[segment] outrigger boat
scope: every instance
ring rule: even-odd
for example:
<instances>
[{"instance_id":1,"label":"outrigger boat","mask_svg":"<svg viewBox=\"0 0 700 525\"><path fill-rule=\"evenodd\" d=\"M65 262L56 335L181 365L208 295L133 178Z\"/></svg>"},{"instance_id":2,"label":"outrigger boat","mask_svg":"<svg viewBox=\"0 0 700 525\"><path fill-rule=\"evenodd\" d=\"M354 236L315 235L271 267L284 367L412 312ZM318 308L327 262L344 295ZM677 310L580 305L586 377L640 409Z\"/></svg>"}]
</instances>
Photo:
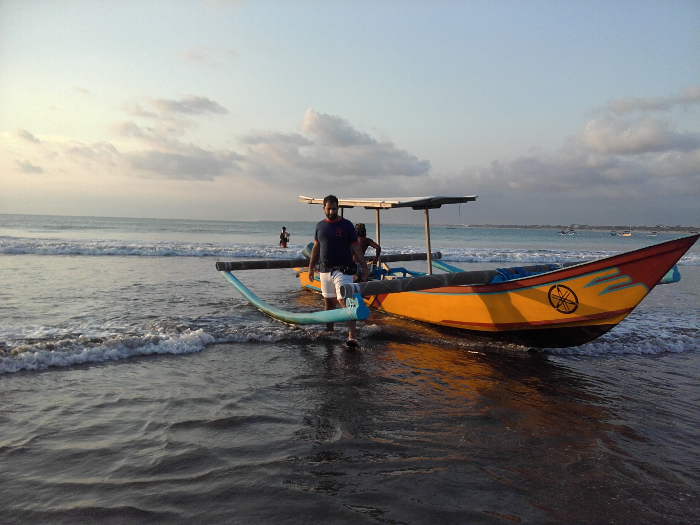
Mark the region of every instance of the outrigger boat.
<instances>
[{"instance_id":1,"label":"outrigger boat","mask_svg":"<svg viewBox=\"0 0 700 525\"><path fill-rule=\"evenodd\" d=\"M230 262L216 262L217 270L256 307L268 315L293 324L327 323L367 319L370 308L389 314L421 322L457 329L464 334L475 334L532 347L565 347L581 345L597 338L621 322L657 284L679 281L680 276L675 265L700 236L696 234L593 261L567 265L553 264L479 271L464 271L441 261L441 253L431 253L429 211L445 204L465 203L476 200L476 196L382 199L338 199L342 214L346 208L362 207L376 211L376 242L380 244L380 210L403 208L424 210L427 252L423 254L381 255L379 267L373 267L370 281L342 286L341 297L347 299L347 307L334 310L306 313L282 311L264 303L241 283L231 272L245 269L294 268L304 288L320 293L318 276L311 282L308 277L308 253L306 259ZM428 273L390 266L386 263L407 260L427 260ZM298 200L311 204L322 204L322 200L302 196ZM434 267L443 273L433 273Z\"/></svg>"}]
</instances>

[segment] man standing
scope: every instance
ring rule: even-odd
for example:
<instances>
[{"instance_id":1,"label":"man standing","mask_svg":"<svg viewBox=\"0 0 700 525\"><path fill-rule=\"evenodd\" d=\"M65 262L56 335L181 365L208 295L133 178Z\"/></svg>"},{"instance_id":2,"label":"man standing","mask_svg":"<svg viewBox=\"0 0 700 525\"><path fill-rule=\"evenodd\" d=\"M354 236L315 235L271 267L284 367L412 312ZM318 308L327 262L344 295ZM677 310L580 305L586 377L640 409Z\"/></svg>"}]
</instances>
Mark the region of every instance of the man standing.
<instances>
[{"instance_id":1,"label":"man standing","mask_svg":"<svg viewBox=\"0 0 700 525\"><path fill-rule=\"evenodd\" d=\"M326 310L335 309L339 303L338 298L340 286L344 284L351 284L358 267L352 258L354 254L362 268L362 277L365 281L370 273L362 253L354 226L350 221L338 216L338 199L333 195L328 195L323 202L323 207L326 219L318 223L315 230L314 241L309 264L309 280L314 281L315 266L320 260L320 282ZM356 321L349 321L348 326L348 336L347 347L352 348L357 347L356 334ZM332 331L334 327L332 323L328 323L327 330ZM342 299L343 308L346 302Z\"/></svg>"},{"instance_id":2,"label":"man standing","mask_svg":"<svg viewBox=\"0 0 700 525\"><path fill-rule=\"evenodd\" d=\"M282 227L282 231L280 234L280 244L279 242L280 247L286 248L290 238L290 234L286 231L286 227Z\"/></svg>"}]
</instances>

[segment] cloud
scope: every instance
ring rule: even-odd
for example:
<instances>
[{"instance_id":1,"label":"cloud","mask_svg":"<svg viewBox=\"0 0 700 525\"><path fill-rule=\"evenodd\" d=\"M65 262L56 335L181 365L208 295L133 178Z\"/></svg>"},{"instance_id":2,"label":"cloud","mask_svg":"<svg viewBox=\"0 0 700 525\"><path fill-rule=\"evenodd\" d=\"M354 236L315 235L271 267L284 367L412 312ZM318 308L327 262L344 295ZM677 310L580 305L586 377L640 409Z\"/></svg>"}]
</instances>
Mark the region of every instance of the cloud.
<instances>
[{"instance_id":1,"label":"cloud","mask_svg":"<svg viewBox=\"0 0 700 525\"><path fill-rule=\"evenodd\" d=\"M117 136L136 140L141 146L124 153L124 158L134 170L143 174L174 179L211 180L216 177L235 174L251 180L269 184L295 180L336 180L345 184L372 179L390 179L396 177L418 177L426 175L430 169L429 161L421 160L387 141L380 141L361 131L356 130L349 122L341 117L317 113L312 109L307 110L301 122L301 133L269 132L253 132L239 137L240 144L245 148L244 155L228 150L212 151L184 144L181 138L190 126L197 125L192 119L179 119L179 115L200 115L229 113L221 105L204 97L190 96L180 100L149 99L149 104L155 109L156 113L146 112L139 104L133 104L124 109L130 115L151 119L152 125L142 126L132 121L117 122L110 127Z\"/></svg>"},{"instance_id":2,"label":"cloud","mask_svg":"<svg viewBox=\"0 0 700 525\"><path fill-rule=\"evenodd\" d=\"M139 104L134 102L135 103L130 103L124 106L124 110L129 116L147 118L158 118L161 116L156 113L148 111L142 108Z\"/></svg>"},{"instance_id":3,"label":"cloud","mask_svg":"<svg viewBox=\"0 0 700 525\"><path fill-rule=\"evenodd\" d=\"M15 162L17 169L23 173L42 174L44 171L42 167L33 165L29 160L20 161L16 159Z\"/></svg>"},{"instance_id":4,"label":"cloud","mask_svg":"<svg viewBox=\"0 0 700 525\"><path fill-rule=\"evenodd\" d=\"M237 6L241 4L241 0L202 0L202 3L206 6L210 6L214 7L221 6Z\"/></svg>"},{"instance_id":5,"label":"cloud","mask_svg":"<svg viewBox=\"0 0 700 525\"><path fill-rule=\"evenodd\" d=\"M149 103L156 109L164 113L180 113L190 115L200 115L208 113L223 114L228 114L228 110L217 103L205 97L188 96L180 100L154 99L149 99Z\"/></svg>"},{"instance_id":6,"label":"cloud","mask_svg":"<svg viewBox=\"0 0 700 525\"><path fill-rule=\"evenodd\" d=\"M549 192L554 191L569 191L584 192L591 190L609 192L611 187L621 185L642 183L652 177L650 171L637 161L611 156L597 155L579 151L567 151L563 150L551 155L527 155L504 161L494 161L488 169L491 186L522 191Z\"/></svg>"},{"instance_id":7,"label":"cloud","mask_svg":"<svg viewBox=\"0 0 700 525\"><path fill-rule=\"evenodd\" d=\"M138 170L170 179L211 181L216 177L239 171L237 163L242 157L231 151L210 151L192 147L183 151L169 151L147 150L128 153L125 157L132 168Z\"/></svg>"},{"instance_id":8,"label":"cloud","mask_svg":"<svg viewBox=\"0 0 700 525\"><path fill-rule=\"evenodd\" d=\"M700 135L687 133L681 134L674 131L671 123L649 118L644 118L631 122L620 119L608 118L590 120L580 135L584 145L592 150L600 153L625 155L676 150L683 151L690 151L700 147Z\"/></svg>"},{"instance_id":9,"label":"cloud","mask_svg":"<svg viewBox=\"0 0 700 525\"><path fill-rule=\"evenodd\" d=\"M210 150L183 143L181 139L189 129L199 124L192 118L183 118L182 115L194 117L212 114L228 114L228 110L216 102L205 97L189 96L179 100L174 100L150 98L146 100L157 112L146 111L136 102L124 108L128 115L149 119L151 123L145 126L140 126L132 121L124 121L115 123L110 126L112 131L121 138L134 139L137 146L121 154L131 173L151 178L158 177L167 179L211 181L218 177L241 173L239 162L245 158L231 150Z\"/></svg>"},{"instance_id":10,"label":"cloud","mask_svg":"<svg viewBox=\"0 0 700 525\"><path fill-rule=\"evenodd\" d=\"M99 166L117 166L120 162L121 154L113 144L106 142L100 142L88 144L74 141L63 145L62 149L65 157L79 163L96 164Z\"/></svg>"},{"instance_id":11,"label":"cloud","mask_svg":"<svg viewBox=\"0 0 700 525\"><path fill-rule=\"evenodd\" d=\"M179 55L181 60L201 65L214 66L217 64L210 59L213 52L213 47L205 46L195 48L181 51Z\"/></svg>"},{"instance_id":12,"label":"cloud","mask_svg":"<svg viewBox=\"0 0 700 525\"><path fill-rule=\"evenodd\" d=\"M620 99L608 101L605 107L606 110L619 115L625 115L637 111L668 111L677 106L689 106L700 102L700 85L690 85L684 89L680 95L675 96L663 97L641 98L632 96Z\"/></svg>"},{"instance_id":13,"label":"cloud","mask_svg":"<svg viewBox=\"0 0 700 525\"><path fill-rule=\"evenodd\" d=\"M232 49L221 51L209 46L199 46L190 49L182 50L179 54L179 58L184 62L197 66L211 69L215 69L221 67L216 57L222 57L226 59L238 58L238 52Z\"/></svg>"},{"instance_id":14,"label":"cloud","mask_svg":"<svg viewBox=\"0 0 700 525\"><path fill-rule=\"evenodd\" d=\"M551 154L537 151L510 159L494 161L488 168L464 168L455 178L469 183L470 188L502 189L510 188L522 191L545 192L563 192L574 191L578 193L608 194L628 192L638 194L645 192L653 198L654 188L665 180L674 179L679 191L683 188L700 188L700 145L696 141L694 149L689 147L690 140L681 140L681 147L675 148L666 139L652 140L647 137L638 140L632 133L617 141L612 139L609 145L598 137L594 142L582 132L583 140L573 137L568 144Z\"/></svg>"},{"instance_id":15,"label":"cloud","mask_svg":"<svg viewBox=\"0 0 700 525\"><path fill-rule=\"evenodd\" d=\"M252 176L269 182L289 180L303 180L307 181L330 180L345 184L377 178L384 179L403 176L418 177L426 175L430 169L429 161L421 160L405 151L398 149L390 142L376 140L367 134L356 130L346 120L336 116L320 114L309 108L305 114L301 126L302 134L276 133L277 132L250 134L240 138L241 143L247 146L245 167L247 172Z\"/></svg>"},{"instance_id":16,"label":"cloud","mask_svg":"<svg viewBox=\"0 0 700 525\"><path fill-rule=\"evenodd\" d=\"M688 181L692 184L696 184L694 193L697 194L700 187L700 149L688 152L669 152L655 158L650 165L650 172L659 178L679 180L683 179Z\"/></svg>"},{"instance_id":17,"label":"cloud","mask_svg":"<svg viewBox=\"0 0 700 525\"><path fill-rule=\"evenodd\" d=\"M368 134L356 131L346 120L336 116L326 115L317 113L312 109L308 109L305 114L301 127L301 131L309 135L316 137L320 144L324 145L340 147L361 146L374 146L378 144L376 140L370 137Z\"/></svg>"},{"instance_id":18,"label":"cloud","mask_svg":"<svg viewBox=\"0 0 700 525\"><path fill-rule=\"evenodd\" d=\"M247 135L240 137L239 142L249 145L254 146L271 144L275 143L279 145L298 147L310 146L314 144L312 140L299 134L289 134L273 132L269 133L256 133Z\"/></svg>"},{"instance_id":19,"label":"cloud","mask_svg":"<svg viewBox=\"0 0 700 525\"><path fill-rule=\"evenodd\" d=\"M678 133L672 121L648 117L632 119L628 117L602 117L589 120L580 132L572 136L556 151L549 153L537 150L509 159L496 160L487 167L468 167L446 178L445 187L467 187L469 192L503 192L509 189L533 195L550 195L552 199L592 196L603 200L615 198L637 198L656 203L660 194L681 196L685 201L690 196L697 196L700 188L700 133ZM670 108L678 104L690 104L700 100L700 88L691 85L680 96L650 99L623 99L629 102L626 108L649 109Z\"/></svg>"},{"instance_id":20,"label":"cloud","mask_svg":"<svg viewBox=\"0 0 700 525\"><path fill-rule=\"evenodd\" d=\"M118 136L125 137L143 137L144 133L138 125L131 121L125 121L112 124L110 127Z\"/></svg>"},{"instance_id":21,"label":"cloud","mask_svg":"<svg viewBox=\"0 0 700 525\"><path fill-rule=\"evenodd\" d=\"M39 139L29 132L23 129L18 129L14 132L18 137L26 141L37 144L42 143Z\"/></svg>"}]
</instances>

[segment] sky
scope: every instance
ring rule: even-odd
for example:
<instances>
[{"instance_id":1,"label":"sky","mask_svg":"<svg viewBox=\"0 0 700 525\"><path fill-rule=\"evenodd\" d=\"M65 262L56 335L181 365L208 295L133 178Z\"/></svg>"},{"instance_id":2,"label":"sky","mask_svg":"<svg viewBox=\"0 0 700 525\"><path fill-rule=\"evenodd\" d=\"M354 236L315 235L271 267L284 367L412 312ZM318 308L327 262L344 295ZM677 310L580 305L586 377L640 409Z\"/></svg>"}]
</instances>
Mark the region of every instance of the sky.
<instances>
[{"instance_id":1,"label":"sky","mask_svg":"<svg viewBox=\"0 0 700 525\"><path fill-rule=\"evenodd\" d=\"M370 0L334 1L0 0L0 213L232 220L319 220L321 207L298 203L298 196L383 197L478 195L476 202L434 210L430 221L453 224L700 225L700 2L694 0L514 1ZM382 222L421 222L422 213L398 210L383 214ZM353 219L371 222L375 212L353 209Z\"/></svg>"}]
</instances>

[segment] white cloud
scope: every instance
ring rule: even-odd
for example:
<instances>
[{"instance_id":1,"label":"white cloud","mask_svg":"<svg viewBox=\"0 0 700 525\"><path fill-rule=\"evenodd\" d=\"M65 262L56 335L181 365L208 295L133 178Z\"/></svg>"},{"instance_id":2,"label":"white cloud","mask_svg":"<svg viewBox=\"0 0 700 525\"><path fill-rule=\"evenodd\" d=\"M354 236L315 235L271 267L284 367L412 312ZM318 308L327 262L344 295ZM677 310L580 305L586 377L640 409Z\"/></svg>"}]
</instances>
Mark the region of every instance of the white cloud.
<instances>
[{"instance_id":1,"label":"white cloud","mask_svg":"<svg viewBox=\"0 0 700 525\"><path fill-rule=\"evenodd\" d=\"M147 112L136 103L124 109L129 115L147 119L151 121L150 125L140 126L132 121L117 122L110 127L118 137L137 140L136 146L129 150L124 149L123 157L132 173L150 177L160 177L168 179L210 181L218 177L240 173L239 161L243 160L242 156L231 150L209 150L181 142L181 138L189 128L197 126L197 122L188 118L181 118L180 115L199 116L210 114L228 114L227 110L216 102L205 97L189 96L179 100L149 98L148 103L160 113Z\"/></svg>"},{"instance_id":2,"label":"white cloud","mask_svg":"<svg viewBox=\"0 0 700 525\"><path fill-rule=\"evenodd\" d=\"M113 182L138 177L140 182L152 180L214 181L197 188L233 185L255 187L270 198L308 187L315 193L335 192L358 195L478 194L489 209L491 222L544 222L557 220L555 211L566 220L594 223L601 212L611 217L638 209L642 220L652 203L671 209L655 211L654 224L677 222L663 217L696 217L700 185L700 134L678 131L669 114L661 118L637 115L597 116L554 151L532 150L523 155L495 160L488 166L468 167L452 174L431 173L431 163L397 147L392 141L373 137L341 117L306 110L297 133L284 130L255 131L239 137L240 150L206 147L186 141L189 132L208 116L225 115L229 112L216 102L205 97L190 96L177 100L158 98L146 99L151 111L134 102L124 110L132 119L112 124L115 141L87 143L35 134L23 129L0 134L0 156L7 171L50 175L57 180L97 180L109 174ZM681 97L692 101L694 91L689 88ZM618 224L633 223L631 218ZM29 181L40 177L24 177Z\"/></svg>"},{"instance_id":3,"label":"white cloud","mask_svg":"<svg viewBox=\"0 0 700 525\"><path fill-rule=\"evenodd\" d=\"M35 136L29 132L23 129L17 129L14 133L20 138L31 143L39 144L41 141Z\"/></svg>"},{"instance_id":4,"label":"white cloud","mask_svg":"<svg viewBox=\"0 0 700 525\"><path fill-rule=\"evenodd\" d=\"M689 106L700 102L700 85L690 85L684 89L680 95L665 97L659 97L643 98L631 96L625 98L608 101L605 107L606 110L619 115L625 115L637 111L668 111L677 106Z\"/></svg>"},{"instance_id":5,"label":"white cloud","mask_svg":"<svg viewBox=\"0 0 700 525\"><path fill-rule=\"evenodd\" d=\"M21 160L15 160L15 163L18 170L23 173L42 174L43 172L43 167L33 165L29 160L19 161Z\"/></svg>"},{"instance_id":6,"label":"white cloud","mask_svg":"<svg viewBox=\"0 0 700 525\"><path fill-rule=\"evenodd\" d=\"M187 131L198 124L194 118L212 114L224 114L228 111L216 102L204 97L189 96L179 100L147 99L156 112L146 111L137 103L126 106L125 113L147 121L140 123L130 120L113 123L110 128L119 140L114 143L88 143L60 140L46 142L41 150L33 151L37 155L60 157L61 169L70 170L70 164L89 167L91 173L100 174L100 169L123 172L124 176L209 181L219 177L235 176L269 185L276 185L287 182L296 186L301 181L327 181L337 185L352 185L360 181L392 180L423 177L431 170L429 161L419 159L386 140L378 140L366 133L355 129L346 119L307 110L300 125L301 133L256 132L240 137L243 155L229 149L205 148L183 141ZM17 130L14 135L25 143L40 145L41 141L27 130Z\"/></svg>"},{"instance_id":7,"label":"white cloud","mask_svg":"<svg viewBox=\"0 0 700 525\"><path fill-rule=\"evenodd\" d=\"M220 67L218 57L227 60L238 58L239 54L233 49L219 50L210 46L198 46L193 48L182 50L179 54L179 58L184 62L196 66L211 69L216 69Z\"/></svg>"},{"instance_id":8,"label":"white cloud","mask_svg":"<svg viewBox=\"0 0 700 525\"><path fill-rule=\"evenodd\" d=\"M205 97L200 97L191 95L179 100L155 99L151 98L147 99L153 108L166 114L171 113L179 113L191 115L200 115L209 113L220 114L227 114L228 110L217 103Z\"/></svg>"},{"instance_id":9,"label":"white cloud","mask_svg":"<svg viewBox=\"0 0 700 525\"><path fill-rule=\"evenodd\" d=\"M152 150L135 151L124 155L133 169L170 179L193 180L211 181L217 177L230 174L239 171L236 161L242 158L235 153L228 151L209 151L198 148L186 148L188 149L173 152Z\"/></svg>"},{"instance_id":10,"label":"white cloud","mask_svg":"<svg viewBox=\"0 0 700 525\"><path fill-rule=\"evenodd\" d=\"M604 210L608 216L640 214L636 221L646 220L644 214L654 208L656 224L675 213L697 218L697 200L700 196L700 133L677 133L675 124L667 115L665 119L651 117L631 118L632 109L670 110L677 104L691 104L700 99L700 89L691 85L681 96L640 100L625 99L628 103L625 118L608 116L591 119L580 132L572 136L557 151L549 152L534 150L525 155L494 161L489 167L468 167L440 181L436 178L436 188L512 197L518 196L512 209L523 206L521 213L537 215L540 211L525 207L525 203L559 209L563 216L568 211L584 217L594 208ZM662 210L658 208L658 202L676 200L672 209ZM590 216L587 220L596 224L596 216Z\"/></svg>"},{"instance_id":11,"label":"white cloud","mask_svg":"<svg viewBox=\"0 0 700 525\"><path fill-rule=\"evenodd\" d=\"M98 168L107 166L112 167L117 166L120 162L121 155L113 144L105 142L100 142L88 144L73 141L62 146L63 155L67 158L78 163L86 163Z\"/></svg>"},{"instance_id":12,"label":"white cloud","mask_svg":"<svg viewBox=\"0 0 700 525\"><path fill-rule=\"evenodd\" d=\"M673 124L650 118L644 118L630 122L621 119L609 118L602 118L589 121L581 134L583 145L598 153L626 155L676 150L681 151L690 151L700 147L700 136L695 134L680 134L675 132Z\"/></svg>"},{"instance_id":13,"label":"white cloud","mask_svg":"<svg viewBox=\"0 0 700 525\"><path fill-rule=\"evenodd\" d=\"M377 146L377 141L365 133L356 131L349 123L348 121L337 116L320 114L309 108L305 114L301 126L301 131L308 135L316 137L319 143L323 145L340 147L363 146Z\"/></svg>"},{"instance_id":14,"label":"white cloud","mask_svg":"<svg viewBox=\"0 0 700 525\"><path fill-rule=\"evenodd\" d=\"M128 103L124 108L124 110L129 116L147 118L159 118L160 116L156 113L148 111L144 109L136 102Z\"/></svg>"},{"instance_id":15,"label":"white cloud","mask_svg":"<svg viewBox=\"0 0 700 525\"><path fill-rule=\"evenodd\" d=\"M113 124L110 126L113 132L122 137L140 137L144 136L144 134L140 127L131 121L125 121Z\"/></svg>"},{"instance_id":16,"label":"white cloud","mask_svg":"<svg viewBox=\"0 0 700 525\"><path fill-rule=\"evenodd\" d=\"M271 133L246 135L239 140L247 146L245 167L250 176L273 182L288 180L293 181L304 180L308 182L322 180L334 180L340 185L373 179L385 179L395 177L418 177L426 175L430 169L430 161L418 159L404 150L397 149L393 143L374 139L369 135L353 128L348 121L339 117L320 114L309 108L305 114L301 126L302 134Z\"/></svg>"}]
</instances>

